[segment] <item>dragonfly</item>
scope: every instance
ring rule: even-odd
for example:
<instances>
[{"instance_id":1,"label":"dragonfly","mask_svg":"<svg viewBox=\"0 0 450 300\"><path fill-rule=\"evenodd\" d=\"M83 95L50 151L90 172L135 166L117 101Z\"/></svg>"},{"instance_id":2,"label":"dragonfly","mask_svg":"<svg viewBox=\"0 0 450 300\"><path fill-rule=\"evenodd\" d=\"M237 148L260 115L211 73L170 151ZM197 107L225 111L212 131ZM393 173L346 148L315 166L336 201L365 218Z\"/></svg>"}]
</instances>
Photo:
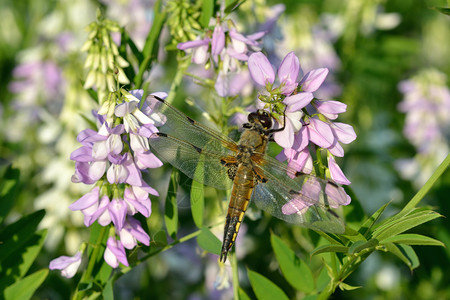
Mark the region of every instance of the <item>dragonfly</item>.
<instances>
[{"instance_id":1,"label":"dragonfly","mask_svg":"<svg viewBox=\"0 0 450 300\"><path fill-rule=\"evenodd\" d=\"M195 121L159 97L151 95L146 99L154 115L163 125L159 128L159 132L150 135L149 144L158 156L193 179L203 184L219 189L232 189L225 222L222 246L219 260L225 263L228 253L234 244L249 203L253 203L259 208L284 221L320 231L339 234L344 232L346 226L342 220L332 209L349 202L349 198L342 187L331 180L327 180L300 172L266 154L267 147L273 133L280 129L272 129L273 121L269 112L260 109L248 115L248 122L243 125L243 131L238 142L219 132Z\"/></svg>"}]
</instances>

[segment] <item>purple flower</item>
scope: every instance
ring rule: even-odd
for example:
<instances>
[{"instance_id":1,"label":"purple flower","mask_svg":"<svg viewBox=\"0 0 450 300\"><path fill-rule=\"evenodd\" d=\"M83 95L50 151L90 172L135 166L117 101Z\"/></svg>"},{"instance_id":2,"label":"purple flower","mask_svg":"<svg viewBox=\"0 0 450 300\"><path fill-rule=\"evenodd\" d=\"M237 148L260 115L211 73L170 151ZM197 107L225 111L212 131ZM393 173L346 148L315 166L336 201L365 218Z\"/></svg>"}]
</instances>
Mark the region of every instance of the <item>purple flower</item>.
<instances>
[{"instance_id":1,"label":"purple flower","mask_svg":"<svg viewBox=\"0 0 450 300\"><path fill-rule=\"evenodd\" d=\"M144 230L141 225L139 221L131 217L127 217L126 223L124 225L122 229L119 233L120 239L123 245L127 249L132 249L136 246L138 241L145 245L149 246L150 242L150 238L148 234Z\"/></svg>"},{"instance_id":2,"label":"purple flower","mask_svg":"<svg viewBox=\"0 0 450 300\"><path fill-rule=\"evenodd\" d=\"M107 246L104 253L104 258L105 260L111 267L116 268L119 266L119 262L126 266L129 266L126 255L125 249L121 242L117 240L113 237L109 237L107 241Z\"/></svg>"},{"instance_id":3,"label":"purple flower","mask_svg":"<svg viewBox=\"0 0 450 300\"><path fill-rule=\"evenodd\" d=\"M80 210L84 216L84 224L89 227L96 221L102 226L113 225L115 232L123 241L110 236L104 255L106 262L113 267L117 267L121 263L128 266L124 245L128 249L134 248L140 240L144 245L149 245L149 237L142 228L139 222L131 216L138 212L148 218L151 213L151 201L148 194L158 195L157 191L149 186L142 178L141 169L154 168L161 166L161 161L150 152L148 138L154 133L158 132L157 126L164 124L166 120L163 116L153 110L151 101L142 100L143 90L136 90L128 92L121 90L122 96L117 106L107 104L114 109L114 115L108 116L97 114L99 132L89 129L84 130L76 137L82 146L71 153L71 159L75 161L76 170L72 178L73 182L82 182L86 184L97 184L89 192L70 205L70 210ZM158 96L165 98L167 94L157 92ZM110 124L117 124L114 128Z\"/></svg>"},{"instance_id":4,"label":"purple flower","mask_svg":"<svg viewBox=\"0 0 450 300\"><path fill-rule=\"evenodd\" d=\"M64 277L68 278L72 278L76 273L81 263L81 252L77 252L74 256L71 257L67 256L62 256L55 259L50 262L49 267L50 270L54 270L56 269L61 270L61 275Z\"/></svg>"}]
</instances>

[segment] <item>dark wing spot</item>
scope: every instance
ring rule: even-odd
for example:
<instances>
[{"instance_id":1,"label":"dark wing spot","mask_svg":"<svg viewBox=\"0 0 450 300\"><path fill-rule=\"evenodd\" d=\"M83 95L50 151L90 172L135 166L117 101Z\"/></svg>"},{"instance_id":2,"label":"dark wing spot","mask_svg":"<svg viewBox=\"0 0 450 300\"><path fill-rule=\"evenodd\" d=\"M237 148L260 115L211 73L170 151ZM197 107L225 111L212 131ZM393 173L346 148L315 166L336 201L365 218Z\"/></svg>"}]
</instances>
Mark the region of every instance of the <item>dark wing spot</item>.
<instances>
[{"instance_id":1,"label":"dark wing spot","mask_svg":"<svg viewBox=\"0 0 450 300\"><path fill-rule=\"evenodd\" d=\"M289 192L289 194L294 195L300 195L300 193L296 191L291 189Z\"/></svg>"},{"instance_id":2,"label":"dark wing spot","mask_svg":"<svg viewBox=\"0 0 450 300\"><path fill-rule=\"evenodd\" d=\"M167 137L168 135L164 133L160 132L156 133L154 133L158 136L163 137Z\"/></svg>"},{"instance_id":3,"label":"dark wing spot","mask_svg":"<svg viewBox=\"0 0 450 300\"><path fill-rule=\"evenodd\" d=\"M202 153L202 149L194 145L190 145L200 154Z\"/></svg>"},{"instance_id":4,"label":"dark wing spot","mask_svg":"<svg viewBox=\"0 0 450 300\"><path fill-rule=\"evenodd\" d=\"M193 119L187 116L186 116L188 120L191 124L194 124L195 122Z\"/></svg>"}]
</instances>

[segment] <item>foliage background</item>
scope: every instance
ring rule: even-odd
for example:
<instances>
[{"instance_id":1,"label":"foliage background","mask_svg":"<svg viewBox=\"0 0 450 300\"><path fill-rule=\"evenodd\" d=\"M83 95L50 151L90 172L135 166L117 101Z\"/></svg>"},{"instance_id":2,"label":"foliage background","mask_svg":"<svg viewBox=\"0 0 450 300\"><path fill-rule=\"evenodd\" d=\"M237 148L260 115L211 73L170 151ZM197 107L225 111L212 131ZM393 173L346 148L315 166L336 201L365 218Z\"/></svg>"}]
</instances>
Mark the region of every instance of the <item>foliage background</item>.
<instances>
[{"instance_id":1,"label":"foliage background","mask_svg":"<svg viewBox=\"0 0 450 300\"><path fill-rule=\"evenodd\" d=\"M50 260L67 252L73 255L79 242L88 235L76 213L69 214L67 206L85 192L69 182L73 166L67 156L76 148L75 134L84 127L80 114L88 115L92 108L79 82L78 72L82 72L83 56L78 51L87 35L82 29L95 18L95 7L103 7L107 16L118 19L120 24L130 23L128 30L134 33L137 41L145 35L152 21L152 5L135 0L130 6L124 1L20 1L4 0L0 5L0 15L3 24L0 30L0 86L1 104L0 157L21 171L21 189L6 223L10 223L22 216L44 207L47 214L40 226L49 228L48 240L30 271L45 268ZM349 106L341 121L353 125L358 136L357 140L346 148L346 156L340 163L351 182L351 186L359 201L351 204L360 207L369 215L388 201L392 201L387 216L401 209L417 190L417 185L401 177L394 164L401 158L413 158L417 151L402 134L405 117L397 108L402 97L397 84L425 69L433 68L450 75L450 18L431 8L447 6L446 1L383 1L379 0L321 1L292 1L267 1L267 6L283 3L287 8L278 23L285 38L274 44L283 55L292 50L298 52L302 64L302 54L315 25L327 14L340 17L342 28L335 28L338 32L332 46L340 62L333 71L334 81L341 91L335 96ZM363 288L334 294L334 299L445 299L450 297L450 274L445 270L450 264L449 248L415 246L421 265L412 272L392 255L373 254L346 282ZM117 299L142 298L167 299L204 299L230 295L213 289L216 259L214 255L203 256L194 239L152 258L124 276L116 283L115 292ZM319 238L315 233L301 228L294 228L267 216L259 220L246 219L238 241L241 287L252 295L246 273L248 268L266 276L284 290L289 297L300 297L279 272L270 243L271 231L279 236L302 258L308 260L311 242ZM62 78L53 90L46 86L45 78L26 81L19 91L13 94L11 84L18 81L13 76L14 68L28 61L48 61L54 61L60 69ZM161 50L161 58L151 74L150 90L167 91L175 73L174 53ZM76 281L61 278L58 272L51 272L36 294L35 298L68 299ZM421 204L434 206L444 216L449 216L450 175L448 170ZM185 79L174 103L192 117L199 119L199 113L182 104L186 96L207 101L208 95L198 90L189 79ZM450 224L444 217L420 227L418 233L434 237L450 245ZM163 217L164 197L152 198L153 213L149 220L150 236L154 236L164 226ZM180 208L180 236L193 232L193 221L188 208ZM207 213L215 217L211 224L219 222L223 216L214 203L215 191L207 189ZM152 173L152 179L164 188L168 183L169 168ZM244 16L254 7L264 7L264 1L256 0L245 3L238 16ZM61 47L61 33L67 34L68 43ZM311 67L322 67L319 61L311 60ZM49 113L34 119L42 109ZM313 37L311 51L315 50ZM311 259L311 264L321 264Z\"/></svg>"}]
</instances>

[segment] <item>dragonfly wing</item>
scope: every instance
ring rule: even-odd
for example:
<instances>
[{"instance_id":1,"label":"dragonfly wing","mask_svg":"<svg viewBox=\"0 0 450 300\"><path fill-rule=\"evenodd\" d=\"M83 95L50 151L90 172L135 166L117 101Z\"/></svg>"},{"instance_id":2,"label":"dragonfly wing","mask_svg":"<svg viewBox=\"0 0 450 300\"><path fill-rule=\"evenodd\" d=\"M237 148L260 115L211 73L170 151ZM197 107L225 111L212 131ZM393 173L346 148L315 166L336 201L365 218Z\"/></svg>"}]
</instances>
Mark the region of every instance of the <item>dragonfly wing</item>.
<instances>
[{"instance_id":1,"label":"dragonfly wing","mask_svg":"<svg viewBox=\"0 0 450 300\"><path fill-rule=\"evenodd\" d=\"M259 175L264 177L266 181L258 183L254 190L251 198L258 208L262 209L285 221L321 231L335 233L343 233L345 229L344 221L330 208L335 208L341 205L346 205L349 201L348 197L343 189L331 181L321 179L314 176L304 174L300 175L293 169L288 168L286 165L268 156L263 157L257 167Z\"/></svg>"},{"instance_id":2,"label":"dragonfly wing","mask_svg":"<svg viewBox=\"0 0 450 300\"><path fill-rule=\"evenodd\" d=\"M208 150L202 149L190 143L162 133L152 134L149 140L149 144L152 149L156 151L158 155L191 178L201 183L220 189L229 189L232 185L232 181L228 176L227 171L229 170L220 162L223 157L220 153L212 152Z\"/></svg>"},{"instance_id":3,"label":"dragonfly wing","mask_svg":"<svg viewBox=\"0 0 450 300\"><path fill-rule=\"evenodd\" d=\"M227 156L234 155L238 150L237 144L233 140L217 131L209 128L193 120L162 99L152 95L149 95L146 100L152 111L151 119L157 120L157 126L160 131L180 140L187 141L193 145L204 150L223 154Z\"/></svg>"}]
</instances>

